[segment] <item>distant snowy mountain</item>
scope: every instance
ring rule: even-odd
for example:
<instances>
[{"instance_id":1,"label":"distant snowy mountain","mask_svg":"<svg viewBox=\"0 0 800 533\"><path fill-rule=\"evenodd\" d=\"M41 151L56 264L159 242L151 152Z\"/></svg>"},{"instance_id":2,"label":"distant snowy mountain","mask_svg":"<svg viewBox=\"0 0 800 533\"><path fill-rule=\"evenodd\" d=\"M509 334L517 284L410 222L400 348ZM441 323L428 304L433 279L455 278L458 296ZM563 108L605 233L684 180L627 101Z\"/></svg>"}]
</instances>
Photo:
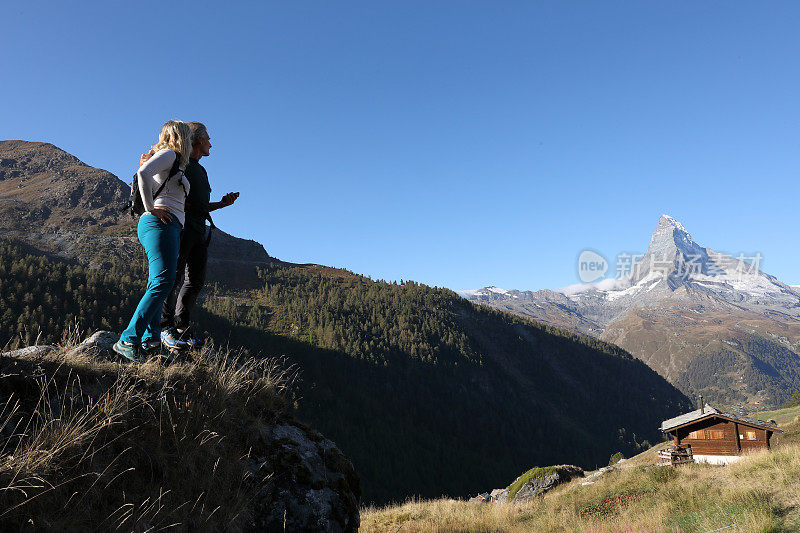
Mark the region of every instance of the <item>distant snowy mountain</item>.
<instances>
[{"instance_id":1,"label":"distant snowy mountain","mask_svg":"<svg viewBox=\"0 0 800 533\"><path fill-rule=\"evenodd\" d=\"M668 215L662 215L645 254L630 261L630 271L623 277L587 284L574 285L555 290L527 291L500 289L494 287L458 292L465 298L536 319L549 324L596 336L616 343L636 355L688 393L705 391L715 398L714 388L726 389L715 397L730 402L775 403L794 387L800 386L800 288L788 285L759 269L759 255L733 257L702 246L694 241L682 224ZM781 352L778 361L766 362L764 351L770 354ZM712 374L728 373L731 377L730 385L718 377L712 379ZM752 378L746 383L740 380L742 372ZM697 370L705 362L708 370Z\"/></svg>"},{"instance_id":2,"label":"distant snowy mountain","mask_svg":"<svg viewBox=\"0 0 800 533\"><path fill-rule=\"evenodd\" d=\"M660 306L664 299L679 300L688 302L701 300L708 305L716 305L725 308L729 306L767 313L780 313L800 321L800 292L798 288L783 283L742 258L735 258L698 245L680 222L667 215L662 215L646 253L632 264L630 275L616 279L607 279L594 283L573 285L555 290L531 291L510 290L491 287L457 292L465 298L498 306L507 307L506 302L519 313L542 319L536 311L554 303L582 315L601 328L581 329L585 333L598 335L613 321L634 307ZM563 294L567 299L558 298L554 293Z\"/></svg>"},{"instance_id":3,"label":"distant snowy mountain","mask_svg":"<svg viewBox=\"0 0 800 533\"><path fill-rule=\"evenodd\" d=\"M508 293L517 293L520 291L510 291L492 286L479 289L460 291L456 291L463 297L469 299L473 297L486 296L488 297L494 294L501 295L507 295L513 298L519 297L517 295Z\"/></svg>"}]
</instances>

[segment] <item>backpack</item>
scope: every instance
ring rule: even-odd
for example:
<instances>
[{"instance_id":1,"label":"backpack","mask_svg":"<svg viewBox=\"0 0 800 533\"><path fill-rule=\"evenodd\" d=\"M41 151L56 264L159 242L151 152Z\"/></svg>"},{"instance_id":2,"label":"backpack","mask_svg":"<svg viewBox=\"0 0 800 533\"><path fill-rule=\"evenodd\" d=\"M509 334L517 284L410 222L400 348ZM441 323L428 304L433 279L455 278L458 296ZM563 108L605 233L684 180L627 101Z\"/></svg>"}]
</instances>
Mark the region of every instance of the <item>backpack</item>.
<instances>
[{"instance_id":1,"label":"backpack","mask_svg":"<svg viewBox=\"0 0 800 533\"><path fill-rule=\"evenodd\" d=\"M138 185L137 172L133 177L131 185L131 192L129 200L125 206L121 210L122 212L129 211L132 218L135 218L142 215L145 211ZM180 155L176 153L176 158L170 170L167 178L159 187L153 195L154 200L162 191L168 182L179 170Z\"/></svg>"}]
</instances>

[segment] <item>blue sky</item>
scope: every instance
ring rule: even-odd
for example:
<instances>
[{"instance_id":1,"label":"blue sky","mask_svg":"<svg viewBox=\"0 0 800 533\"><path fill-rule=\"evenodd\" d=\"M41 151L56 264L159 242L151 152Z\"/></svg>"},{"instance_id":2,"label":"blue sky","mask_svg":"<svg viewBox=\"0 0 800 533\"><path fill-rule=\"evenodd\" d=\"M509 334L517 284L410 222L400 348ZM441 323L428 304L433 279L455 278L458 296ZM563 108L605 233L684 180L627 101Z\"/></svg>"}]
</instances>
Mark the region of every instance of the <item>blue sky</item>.
<instances>
[{"instance_id":1,"label":"blue sky","mask_svg":"<svg viewBox=\"0 0 800 533\"><path fill-rule=\"evenodd\" d=\"M619 252L643 252L662 212L679 219L700 244L735 254L761 252L763 269L788 283L800 283L800 252L797 247L800 102L799 4L795 2L649 1L496 2L396 1L201 2L34 2L5 7L0 22L1 114L0 138L48 141L127 180L164 121L174 118L206 122L214 146L205 163L216 198L229 191L241 191L240 201L214 217L222 230L261 242L270 254L288 261L322 263L385 279L408 279L461 290L488 285L524 289L556 288L577 282L576 258L587 247L612 260Z\"/></svg>"}]
</instances>

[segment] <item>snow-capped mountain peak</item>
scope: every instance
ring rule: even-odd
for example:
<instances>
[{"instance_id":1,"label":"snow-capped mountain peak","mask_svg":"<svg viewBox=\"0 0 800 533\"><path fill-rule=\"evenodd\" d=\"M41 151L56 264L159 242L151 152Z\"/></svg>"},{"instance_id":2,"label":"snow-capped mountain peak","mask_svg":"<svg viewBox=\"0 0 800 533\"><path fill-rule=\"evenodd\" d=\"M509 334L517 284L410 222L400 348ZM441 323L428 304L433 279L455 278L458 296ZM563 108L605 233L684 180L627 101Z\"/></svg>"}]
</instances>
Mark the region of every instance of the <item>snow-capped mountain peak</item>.
<instances>
[{"instance_id":1,"label":"snow-capped mountain peak","mask_svg":"<svg viewBox=\"0 0 800 533\"><path fill-rule=\"evenodd\" d=\"M483 297L492 296L507 296L514 292L519 292L517 291L511 291L493 286L488 286L478 289L465 290L455 291L461 296L468 299L472 299L483 296Z\"/></svg>"},{"instance_id":2,"label":"snow-capped mountain peak","mask_svg":"<svg viewBox=\"0 0 800 533\"><path fill-rule=\"evenodd\" d=\"M688 253L694 252L700 247L695 244L690 235L683 225L671 216L664 214L659 219L657 228L652 237L650 246L656 245L661 246L668 243L675 246L679 250Z\"/></svg>"},{"instance_id":3,"label":"snow-capped mountain peak","mask_svg":"<svg viewBox=\"0 0 800 533\"><path fill-rule=\"evenodd\" d=\"M670 227L686 235L691 239L686 229L681 223L671 216L666 214L662 214L658 222L658 228L666 227Z\"/></svg>"},{"instance_id":4,"label":"snow-capped mountain peak","mask_svg":"<svg viewBox=\"0 0 800 533\"><path fill-rule=\"evenodd\" d=\"M800 381L800 287L788 285L762 271L760 254L756 252L726 254L696 243L683 225L669 215L662 214L645 253L621 253L617 256L616 277L562 288L557 291L506 291L502 294L487 289L480 296L466 297L486 305L532 318L543 323L594 336L619 345L688 392L701 392L708 397L724 398L728 402L744 402L762 409L765 404L777 405L789 397Z\"/></svg>"},{"instance_id":5,"label":"snow-capped mountain peak","mask_svg":"<svg viewBox=\"0 0 800 533\"><path fill-rule=\"evenodd\" d=\"M567 310L578 314L602 326L634 307L659 306L668 299L686 302L702 301L704 305L745 307L765 313L777 311L800 320L800 291L785 284L760 270L759 263L751 258L733 257L702 246L695 242L684 226L674 218L665 214L660 217L646 252L641 255L628 255L630 270L615 278L609 278L587 284L572 285L552 291L524 291L500 289L493 287L459 292L464 298L492 302L530 302L529 306L543 309L556 304Z\"/></svg>"},{"instance_id":6,"label":"snow-capped mountain peak","mask_svg":"<svg viewBox=\"0 0 800 533\"><path fill-rule=\"evenodd\" d=\"M634 265L631 274L631 284L635 285L646 279L652 279L659 273L663 279L670 282L672 288L682 285L683 278L689 269L709 274L714 270L709 261L708 250L694 242L691 236L682 224L668 215L662 215L659 219L657 227L653 233L647 251Z\"/></svg>"}]
</instances>

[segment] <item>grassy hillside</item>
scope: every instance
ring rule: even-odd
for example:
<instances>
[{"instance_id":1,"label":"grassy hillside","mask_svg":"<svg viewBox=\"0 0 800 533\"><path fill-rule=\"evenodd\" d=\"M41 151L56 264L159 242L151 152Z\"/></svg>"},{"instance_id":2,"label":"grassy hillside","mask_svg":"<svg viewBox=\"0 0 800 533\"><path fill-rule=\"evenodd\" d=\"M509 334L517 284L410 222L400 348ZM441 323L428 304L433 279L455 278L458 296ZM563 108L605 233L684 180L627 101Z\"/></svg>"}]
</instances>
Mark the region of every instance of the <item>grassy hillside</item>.
<instances>
[{"instance_id":1,"label":"grassy hillside","mask_svg":"<svg viewBox=\"0 0 800 533\"><path fill-rule=\"evenodd\" d=\"M784 433L775 434L771 442L778 447L785 445L800 444L800 406L792 406L794 407L785 408L772 411L764 411L751 415L762 420L775 420L781 427L784 431Z\"/></svg>"},{"instance_id":2,"label":"grassy hillside","mask_svg":"<svg viewBox=\"0 0 800 533\"><path fill-rule=\"evenodd\" d=\"M7 531L152 531L156 530L229 531L249 530L258 517L252 513L264 483L247 468L249 459L268 454L262 436L265 427L288 418L281 392L287 384L285 373L271 361L238 361L232 356L204 352L196 362L178 364L165 368L154 361L141 365L120 364L70 352L68 346L45 355L0 355L0 530Z\"/></svg>"},{"instance_id":3,"label":"grassy hillside","mask_svg":"<svg viewBox=\"0 0 800 533\"><path fill-rule=\"evenodd\" d=\"M800 415L800 405L797 406L769 411L763 411L753 414L753 416L761 420L775 420L780 425L788 424L795 421Z\"/></svg>"},{"instance_id":4,"label":"grassy hillside","mask_svg":"<svg viewBox=\"0 0 800 533\"><path fill-rule=\"evenodd\" d=\"M706 532L737 524L723 531L766 532L800 531L800 493L797 488L797 480L800 475L800 420L784 425L786 438L780 440L773 451L763 451L745 457L739 462L730 466L691 465L674 469L655 467L658 446L627 461L618 469L585 486L582 478L558 487L540 498L522 503L500 504L479 504L447 499L428 501L415 500L399 506L366 509L362 513L362 532L509 532L627 532L631 531L662 532Z\"/></svg>"}]
</instances>

